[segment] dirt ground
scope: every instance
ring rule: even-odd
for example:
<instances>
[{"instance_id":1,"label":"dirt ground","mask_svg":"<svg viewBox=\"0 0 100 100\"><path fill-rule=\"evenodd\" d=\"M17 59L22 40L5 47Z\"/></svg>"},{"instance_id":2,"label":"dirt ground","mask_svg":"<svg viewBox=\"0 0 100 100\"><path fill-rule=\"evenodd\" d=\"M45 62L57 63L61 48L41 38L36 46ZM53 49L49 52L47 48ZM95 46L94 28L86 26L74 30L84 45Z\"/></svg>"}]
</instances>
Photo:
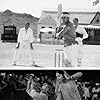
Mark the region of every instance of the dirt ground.
<instances>
[{"instance_id":1,"label":"dirt ground","mask_svg":"<svg viewBox=\"0 0 100 100\"><path fill-rule=\"evenodd\" d=\"M34 59L37 65L42 66L40 67L49 68L47 67L52 68L50 67L54 68L54 57L56 50L56 49L60 49L63 50L64 48L64 46L62 45L49 45L45 44L47 45L43 44L33 44L34 48ZM100 65L100 46L98 45L84 45L83 48L83 56L82 63L80 67L99 67ZM0 43L0 67L2 68L7 67L7 66L11 68L12 67L15 67L13 66L12 66L12 62L13 56L15 49L16 43ZM23 63L28 61L26 59L26 57L24 61L23 59Z\"/></svg>"}]
</instances>

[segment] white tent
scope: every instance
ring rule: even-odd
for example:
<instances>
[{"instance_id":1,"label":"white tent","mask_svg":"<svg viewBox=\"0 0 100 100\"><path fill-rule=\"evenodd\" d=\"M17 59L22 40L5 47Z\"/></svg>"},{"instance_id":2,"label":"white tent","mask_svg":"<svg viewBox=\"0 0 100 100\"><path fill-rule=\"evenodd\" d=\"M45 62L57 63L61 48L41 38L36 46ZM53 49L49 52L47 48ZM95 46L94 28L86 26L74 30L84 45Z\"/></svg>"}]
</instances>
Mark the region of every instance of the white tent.
<instances>
[{"instance_id":1,"label":"white tent","mask_svg":"<svg viewBox=\"0 0 100 100\"><path fill-rule=\"evenodd\" d=\"M39 32L55 32L55 30L51 28L43 28L39 30L41 31Z\"/></svg>"}]
</instances>

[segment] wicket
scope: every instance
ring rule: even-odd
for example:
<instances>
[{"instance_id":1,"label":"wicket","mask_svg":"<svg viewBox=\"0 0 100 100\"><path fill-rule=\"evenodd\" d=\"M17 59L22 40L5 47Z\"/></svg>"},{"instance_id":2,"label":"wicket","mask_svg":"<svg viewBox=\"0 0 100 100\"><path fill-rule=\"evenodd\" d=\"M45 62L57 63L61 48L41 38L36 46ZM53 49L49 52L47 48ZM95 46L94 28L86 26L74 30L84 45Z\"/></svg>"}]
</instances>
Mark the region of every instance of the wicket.
<instances>
[{"instance_id":1,"label":"wicket","mask_svg":"<svg viewBox=\"0 0 100 100\"><path fill-rule=\"evenodd\" d=\"M63 67L64 63L64 53L62 49L56 49L56 51L54 57L54 67Z\"/></svg>"}]
</instances>

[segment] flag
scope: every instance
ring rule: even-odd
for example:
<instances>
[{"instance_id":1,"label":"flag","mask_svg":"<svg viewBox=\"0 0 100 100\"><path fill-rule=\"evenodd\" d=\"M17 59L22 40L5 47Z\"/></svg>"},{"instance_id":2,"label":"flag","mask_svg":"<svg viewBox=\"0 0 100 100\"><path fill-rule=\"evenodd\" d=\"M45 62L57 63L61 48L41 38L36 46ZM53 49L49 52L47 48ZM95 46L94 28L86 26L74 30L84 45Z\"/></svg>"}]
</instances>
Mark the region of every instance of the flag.
<instances>
[{"instance_id":1,"label":"flag","mask_svg":"<svg viewBox=\"0 0 100 100\"><path fill-rule=\"evenodd\" d=\"M97 0L93 2L93 6L94 6L98 4L99 4L99 0Z\"/></svg>"}]
</instances>

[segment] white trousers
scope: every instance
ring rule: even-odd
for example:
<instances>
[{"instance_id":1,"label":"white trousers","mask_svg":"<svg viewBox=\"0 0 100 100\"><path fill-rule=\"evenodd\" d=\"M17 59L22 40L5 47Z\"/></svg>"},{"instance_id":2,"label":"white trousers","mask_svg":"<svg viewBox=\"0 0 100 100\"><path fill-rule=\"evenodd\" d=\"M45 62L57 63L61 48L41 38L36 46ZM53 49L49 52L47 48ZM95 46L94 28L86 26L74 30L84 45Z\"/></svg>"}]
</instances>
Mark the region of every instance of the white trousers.
<instances>
[{"instance_id":1,"label":"white trousers","mask_svg":"<svg viewBox=\"0 0 100 100\"><path fill-rule=\"evenodd\" d=\"M19 58L20 59L22 57L24 57L26 60L25 56L26 57L30 60L31 65L32 64L36 63L34 61L33 55L33 51L30 46L30 42L26 41L27 42L21 42L19 46L19 49L16 49L14 53L13 62L17 62ZM26 63L25 60L24 62Z\"/></svg>"},{"instance_id":2,"label":"white trousers","mask_svg":"<svg viewBox=\"0 0 100 100\"><path fill-rule=\"evenodd\" d=\"M64 58L65 58L65 62L66 66L65 64L66 67L67 63L70 63L72 65L70 66L77 67L77 63L78 49L78 45L76 44L74 45L73 45L65 47ZM68 67L70 67L69 65Z\"/></svg>"},{"instance_id":3,"label":"white trousers","mask_svg":"<svg viewBox=\"0 0 100 100\"><path fill-rule=\"evenodd\" d=\"M76 39L77 43L78 41L78 59L82 59L82 52L83 42L82 41L83 39L79 37L77 38Z\"/></svg>"},{"instance_id":4,"label":"white trousers","mask_svg":"<svg viewBox=\"0 0 100 100\"><path fill-rule=\"evenodd\" d=\"M78 45L78 59L82 59L82 56L83 52L82 51L83 43L79 44Z\"/></svg>"}]
</instances>

